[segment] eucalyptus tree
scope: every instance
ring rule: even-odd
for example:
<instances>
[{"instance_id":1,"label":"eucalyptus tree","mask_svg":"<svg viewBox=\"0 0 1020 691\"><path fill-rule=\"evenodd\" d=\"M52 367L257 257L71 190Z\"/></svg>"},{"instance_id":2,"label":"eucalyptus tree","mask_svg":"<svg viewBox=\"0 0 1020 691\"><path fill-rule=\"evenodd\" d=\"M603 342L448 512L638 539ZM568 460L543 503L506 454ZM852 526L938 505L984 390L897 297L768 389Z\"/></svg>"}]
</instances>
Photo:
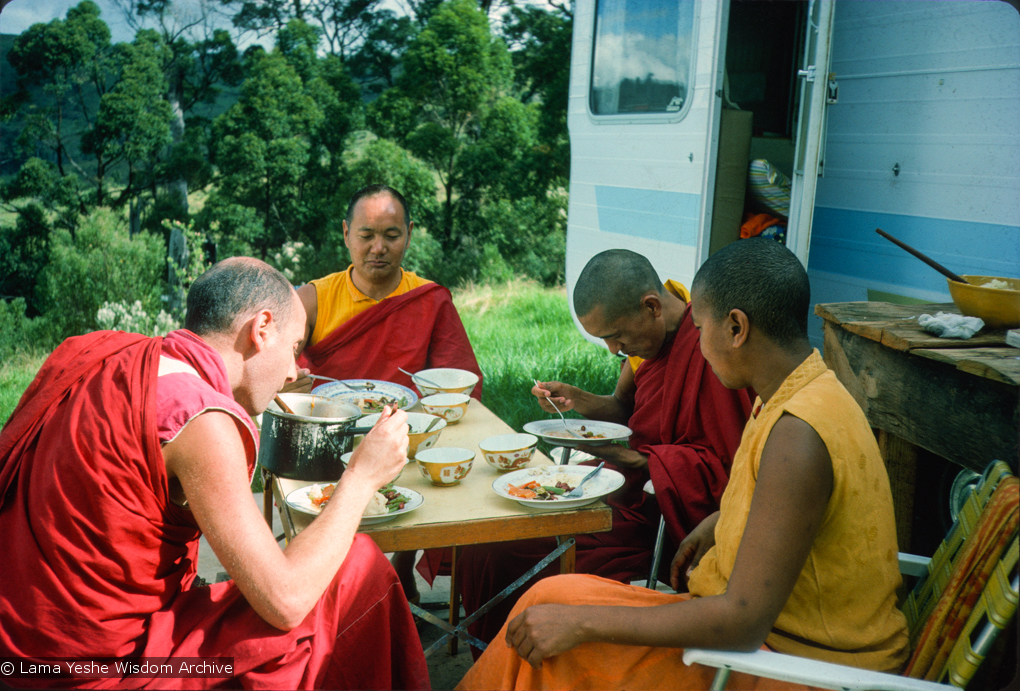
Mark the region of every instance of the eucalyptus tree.
<instances>
[{"instance_id":1,"label":"eucalyptus tree","mask_svg":"<svg viewBox=\"0 0 1020 691\"><path fill-rule=\"evenodd\" d=\"M569 179L570 152L567 125L567 112L570 56L572 36L573 14L571 2L549 2L546 9L534 6L517 6L510 8L502 24L501 34L509 44L515 68L515 79L519 96L523 103L536 103L539 109L537 138L542 144L531 151L529 168L534 172L535 183L542 187L565 187Z\"/></svg>"},{"instance_id":2,"label":"eucalyptus tree","mask_svg":"<svg viewBox=\"0 0 1020 691\"><path fill-rule=\"evenodd\" d=\"M372 13L382 0L220 0L221 4L233 11L232 20L236 27L255 32L258 36L274 35L286 27L291 20L296 19L316 28L328 53L345 60L353 48L363 42L373 17Z\"/></svg>"},{"instance_id":3,"label":"eucalyptus tree","mask_svg":"<svg viewBox=\"0 0 1020 691\"><path fill-rule=\"evenodd\" d=\"M238 102L213 122L215 164L219 172L213 191L201 216L201 223L211 229L215 223L223 237L239 251L248 249L263 258L286 242L302 240L317 242L325 231L327 212L342 176L345 139L353 129L360 126L360 92L336 56L317 56L318 33L303 21L291 20L278 35L276 48L270 52L251 50L247 58L246 75Z\"/></svg>"},{"instance_id":4,"label":"eucalyptus tree","mask_svg":"<svg viewBox=\"0 0 1020 691\"><path fill-rule=\"evenodd\" d=\"M462 240L457 218L470 207L476 207L482 190L503 168L503 161L489 158L487 163L482 162L488 149L507 151L505 137L514 138L520 131L496 131L487 125L520 112L507 98L512 86L512 67L509 53L502 39L492 35L487 18L474 0L451 0L438 7L426 25L414 39L404 56L401 74L393 88L387 90L369 106L370 122L379 135L395 139L434 170L442 188L441 225L434 230L446 249L454 249Z\"/></svg>"},{"instance_id":5,"label":"eucalyptus tree","mask_svg":"<svg viewBox=\"0 0 1020 691\"><path fill-rule=\"evenodd\" d=\"M157 32L165 47L160 56L162 69L166 80L166 99L172 112L171 127L172 143L159 170L159 183L169 193L161 197L157 189L153 189L153 199L161 214L183 219L188 215L188 191L207 184L211 175L204 144L208 138L207 123L204 119L191 116L197 105L213 103L225 88L239 84L242 74L237 48L228 31L215 25L215 9L211 0L204 0L183 7L172 0L113 0L131 28L138 32L149 30Z\"/></svg>"}]
</instances>

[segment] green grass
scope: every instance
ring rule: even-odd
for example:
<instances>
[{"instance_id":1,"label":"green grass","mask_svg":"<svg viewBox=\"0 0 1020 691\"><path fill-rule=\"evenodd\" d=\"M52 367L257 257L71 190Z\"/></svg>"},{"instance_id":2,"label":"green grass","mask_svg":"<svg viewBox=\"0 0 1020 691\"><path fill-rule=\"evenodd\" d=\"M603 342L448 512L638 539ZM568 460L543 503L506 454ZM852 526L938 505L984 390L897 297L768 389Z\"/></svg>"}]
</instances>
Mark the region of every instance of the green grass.
<instances>
[{"instance_id":1,"label":"green grass","mask_svg":"<svg viewBox=\"0 0 1020 691\"><path fill-rule=\"evenodd\" d=\"M619 374L619 361L604 348L591 344L580 335L571 318L564 288L548 289L521 280L499 286L472 286L454 291L454 299L484 374L483 403L514 429L520 431L526 422L550 417L539 406L530 391L533 379L563 381L597 393L611 393ZM45 358L46 353L30 353L10 358L0 366L0 419L5 422Z\"/></svg>"},{"instance_id":2,"label":"green grass","mask_svg":"<svg viewBox=\"0 0 1020 691\"><path fill-rule=\"evenodd\" d=\"M562 381L595 393L612 393L619 375L620 362L604 348L591 343L581 336L570 315L565 289L547 289L521 280L500 286L468 287L454 292L454 299L484 375L483 403L515 430L520 431L526 422L551 417L540 408L531 391L533 379Z\"/></svg>"},{"instance_id":3,"label":"green grass","mask_svg":"<svg viewBox=\"0 0 1020 691\"><path fill-rule=\"evenodd\" d=\"M0 424L5 423L16 406L22 394L31 382L48 353L40 352L28 352L15 355L4 360L0 367Z\"/></svg>"}]
</instances>

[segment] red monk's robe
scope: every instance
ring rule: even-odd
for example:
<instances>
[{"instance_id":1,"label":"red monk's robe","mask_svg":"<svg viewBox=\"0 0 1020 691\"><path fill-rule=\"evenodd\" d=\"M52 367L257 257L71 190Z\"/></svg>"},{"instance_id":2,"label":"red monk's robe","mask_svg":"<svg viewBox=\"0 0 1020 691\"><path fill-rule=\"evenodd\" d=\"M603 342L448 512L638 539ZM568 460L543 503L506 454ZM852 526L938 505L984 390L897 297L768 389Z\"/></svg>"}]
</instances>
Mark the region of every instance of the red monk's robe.
<instances>
[{"instance_id":1,"label":"red monk's robe","mask_svg":"<svg viewBox=\"0 0 1020 691\"><path fill-rule=\"evenodd\" d=\"M647 576L660 515L665 518L669 538L663 548L664 561L667 566L681 540L701 521L716 510L727 482L729 469L753 403L747 390L728 390L721 384L700 352L698 331L694 328L688 306L675 337L662 355L643 362L635 374L635 404L628 425L633 432L628 445L648 457L647 469L616 468L625 475L625 485L605 499L613 510L612 531L577 536L576 571L624 582ZM522 575L555 547L554 538L464 547L458 560L458 576L466 611L472 612ZM492 641L523 589L518 590L475 623L470 631L485 642ZM556 561L539 574L539 578L559 573ZM650 477L657 493L654 497L645 493L642 488Z\"/></svg>"},{"instance_id":2,"label":"red monk's robe","mask_svg":"<svg viewBox=\"0 0 1020 691\"><path fill-rule=\"evenodd\" d=\"M412 379L397 368L402 368L412 372L438 367L456 368L471 371L480 377L471 395L481 401L482 374L467 336L448 289L435 283L429 283L397 296L387 298L342 324L322 340L305 348L297 363L314 373L339 379L364 378L393 382L414 389Z\"/></svg>"},{"instance_id":3,"label":"red monk's robe","mask_svg":"<svg viewBox=\"0 0 1020 691\"><path fill-rule=\"evenodd\" d=\"M169 353L197 369L206 385L203 400L238 414L223 371L209 371L209 358L181 338L167 351L165 341L117 332L101 332L66 340L47 360L0 435L0 531L6 541L4 575L0 582L0 655L27 659L233 657L233 677L7 677L4 682L16 686L57 686L193 688L214 686L264 688L428 688L427 671L412 620L397 579L384 556L369 539L359 536L327 591L302 624L288 633L271 627L254 612L231 581L193 589L200 531L190 512L170 502L165 465L156 428L157 374L160 353Z\"/></svg>"}]
</instances>

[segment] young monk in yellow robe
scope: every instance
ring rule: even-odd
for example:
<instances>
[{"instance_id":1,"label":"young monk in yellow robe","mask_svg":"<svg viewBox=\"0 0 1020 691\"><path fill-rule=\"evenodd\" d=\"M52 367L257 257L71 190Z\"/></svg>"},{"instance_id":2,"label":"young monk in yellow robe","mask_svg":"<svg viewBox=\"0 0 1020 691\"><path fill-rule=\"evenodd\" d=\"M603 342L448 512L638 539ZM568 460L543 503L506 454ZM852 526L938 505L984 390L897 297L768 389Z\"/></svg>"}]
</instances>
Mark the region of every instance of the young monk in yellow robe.
<instances>
[{"instance_id":1,"label":"young monk in yellow robe","mask_svg":"<svg viewBox=\"0 0 1020 691\"><path fill-rule=\"evenodd\" d=\"M460 684L460 689L705 689L710 685L714 670L681 662L684 646L751 651L760 648L882 671L899 671L909 654L905 619L896 607L896 590L900 583L891 493L884 465L864 413L808 343L806 326L811 293L806 272L793 253L771 239L747 239L732 244L710 257L692 283L692 314L704 356L725 387L753 387L759 396L744 432L718 512L706 519L682 542L670 570L675 590L685 578L690 593L670 595L583 575L559 576L541 581L521 599L504 628ZM784 683L733 673L727 688L782 688Z\"/></svg>"}]
</instances>

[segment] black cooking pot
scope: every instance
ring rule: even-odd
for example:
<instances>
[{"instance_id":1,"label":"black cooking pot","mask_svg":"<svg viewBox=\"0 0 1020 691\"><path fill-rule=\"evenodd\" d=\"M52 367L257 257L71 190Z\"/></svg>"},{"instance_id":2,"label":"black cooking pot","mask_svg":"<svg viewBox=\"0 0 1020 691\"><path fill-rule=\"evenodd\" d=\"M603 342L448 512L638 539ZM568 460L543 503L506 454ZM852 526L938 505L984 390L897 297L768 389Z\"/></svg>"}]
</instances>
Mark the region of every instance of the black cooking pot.
<instances>
[{"instance_id":1,"label":"black cooking pot","mask_svg":"<svg viewBox=\"0 0 1020 691\"><path fill-rule=\"evenodd\" d=\"M286 393L279 396L294 412L290 414L282 411L274 401L262 416L260 439L259 464L274 474L286 478L305 481L336 482L345 470L340 456L352 449L354 435L367 433L372 427L356 427L355 423L362 413L357 406L310 394Z\"/></svg>"}]
</instances>

